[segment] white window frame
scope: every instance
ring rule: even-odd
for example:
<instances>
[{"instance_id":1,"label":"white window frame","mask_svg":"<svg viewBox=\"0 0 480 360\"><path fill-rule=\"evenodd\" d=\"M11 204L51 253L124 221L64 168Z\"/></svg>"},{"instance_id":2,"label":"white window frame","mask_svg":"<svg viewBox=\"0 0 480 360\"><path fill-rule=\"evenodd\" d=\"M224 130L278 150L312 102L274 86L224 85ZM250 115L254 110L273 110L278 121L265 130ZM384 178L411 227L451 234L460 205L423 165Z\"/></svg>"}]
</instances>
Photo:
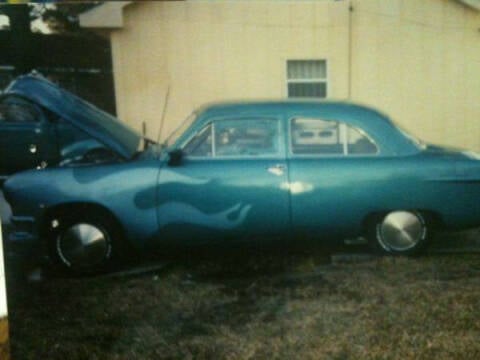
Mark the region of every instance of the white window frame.
<instances>
[{"instance_id":1,"label":"white window frame","mask_svg":"<svg viewBox=\"0 0 480 360\"><path fill-rule=\"evenodd\" d=\"M329 64L328 59L323 59L318 58L314 59L287 59L285 63L286 69L285 67L286 83L285 87L286 91L286 97L290 99L309 99L307 98L316 99L323 99L329 97ZM299 78L289 79L288 74L288 65L290 61L325 61L325 78ZM296 83L325 83L326 87L325 93L325 97L289 97L289 84L294 84Z\"/></svg>"}]
</instances>

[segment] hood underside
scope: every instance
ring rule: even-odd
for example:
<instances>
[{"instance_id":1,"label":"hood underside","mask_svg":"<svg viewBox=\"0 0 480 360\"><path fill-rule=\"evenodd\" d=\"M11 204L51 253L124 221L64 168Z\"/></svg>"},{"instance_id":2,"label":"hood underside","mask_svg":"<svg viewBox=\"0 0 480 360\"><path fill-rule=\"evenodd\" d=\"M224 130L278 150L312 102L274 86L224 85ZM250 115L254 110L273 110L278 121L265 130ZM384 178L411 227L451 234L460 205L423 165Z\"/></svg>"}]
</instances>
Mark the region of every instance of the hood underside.
<instances>
[{"instance_id":1,"label":"hood underside","mask_svg":"<svg viewBox=\"0 0 480 360\"><path fill-rule=\"evenodd\" d=\"M3 94L14 94L28 99L44 107L83 131L102 143L124 158L130 158L136 153L143 137L130 128L125 124L113 116L105 112L49 81L41 76L35 75L26 75L18 78L11 83L5 90Z\"/></svg>"}]
</instances>

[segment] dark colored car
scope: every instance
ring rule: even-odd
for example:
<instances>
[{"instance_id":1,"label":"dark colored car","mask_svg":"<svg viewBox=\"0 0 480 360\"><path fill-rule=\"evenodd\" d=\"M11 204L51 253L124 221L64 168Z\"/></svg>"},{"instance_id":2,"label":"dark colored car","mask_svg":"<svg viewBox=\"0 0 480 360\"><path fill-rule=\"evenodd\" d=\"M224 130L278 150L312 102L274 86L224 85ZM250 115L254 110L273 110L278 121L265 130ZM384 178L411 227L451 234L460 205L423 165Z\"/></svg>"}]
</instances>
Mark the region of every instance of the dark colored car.
<instances>
[{"instance_id":1,"label":"dark colored car","mask_svg":"<svg viewBox=\"0 0 480 360\"><path fill-rule=\"evenodd\" d=\"M117 120L44 80L29 77L29 83L17 90L27 99L41 104L98 140L115 153L116 157L100 164L76 163L15 174L4 184L5 195L12 207L15 229L9 243L38 254L46 254L63 267L78 272L88 272L104 268L133 249L149 253L169 246L221 245L231 247L237 244L269 239L291 243L304 239L350 238L365 235L375 249L391 254L413 254L421 251L431 239L434 230L440 228L461 229L480 225L480 162L475 154L422 144L394 125L388 117L372 109L343 102L274 101L214 104L202 108L192 114L163 146L146 141Z\"/></svg>"},{"instance_id":2,"label":"dark colored car","mask_svg":"<svg viewBox=\"0 0 480 360\"><path fill-rule=\"evenodd\" d=\"M78 161L84 157L94 157L109 152L103 145L86 133L76 128L69 122L64 120L62 114L57 113L51 109L47 99L25 96L25 90L36 76L31 75L20 77L10 84L0 96L0 182L16 172L28 169L42 168L72 161Z\"/></svg>"}]
</instances>

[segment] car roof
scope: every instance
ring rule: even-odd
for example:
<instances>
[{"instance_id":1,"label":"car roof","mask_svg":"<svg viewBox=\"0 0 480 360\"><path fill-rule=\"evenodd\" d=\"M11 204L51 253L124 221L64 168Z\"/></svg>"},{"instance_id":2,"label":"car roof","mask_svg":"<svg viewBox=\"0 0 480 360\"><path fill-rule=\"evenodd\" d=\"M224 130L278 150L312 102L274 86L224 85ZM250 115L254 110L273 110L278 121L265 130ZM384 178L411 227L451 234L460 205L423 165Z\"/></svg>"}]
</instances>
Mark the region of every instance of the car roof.
<instances>
[{"instance_id":1,"label":"car roof","mask_svg":"<svg viewBox=\"0 0 480 360\"><path fill-rule=\"evenodd\" d=\"M278 100L249 100L227 101L209 103L197 109L197 113L204 113L210 116L215 116L230 115L233 113L245 113L251 111L256 113L261 112L280 113L291 112L319 112L323 113L326 111L340 115L346 112L363 112L377 115L379 118L388 119L386 115L370 107L343 100L323 100L307 99L303 100L293 99L280 99Z\"/></svg>"},{"instance_id":2,"label":"car roof","mask_svg":"<svg viewBox=\"0 0 480 360\"><path fill-rule=\"evenodd\" d=\"M197 109L197 120L195 128L202 127L213 118L233 117L238 118L254 116L276 116L280 118L309 117L343 122L353 127L366 131L383 150L383 154L398 155L405 155L418 153L419 149L404 133L397 128L386 114L367 106L341 100L305 100L282 99L278 100L254 100L226 101L207 104Z\"/></svg>"}]
</instances>

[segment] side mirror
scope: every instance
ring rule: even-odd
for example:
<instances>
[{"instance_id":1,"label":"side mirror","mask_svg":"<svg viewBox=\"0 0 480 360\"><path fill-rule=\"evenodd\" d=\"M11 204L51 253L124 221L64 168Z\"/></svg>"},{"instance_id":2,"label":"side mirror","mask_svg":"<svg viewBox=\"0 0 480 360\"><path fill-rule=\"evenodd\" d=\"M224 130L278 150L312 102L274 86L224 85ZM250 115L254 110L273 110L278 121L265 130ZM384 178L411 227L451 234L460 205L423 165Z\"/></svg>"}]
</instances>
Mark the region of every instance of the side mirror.
<instances>
[{"instance_id":1,"label":"side mirror","mask_svg":"<svg viewBox=\"0 0 480 360\"><path fill-rule=\"evenodd\" d=\"M177 166L181 164L183 156L183 153L181 149L176 149L169 152L169 156L168 165L171 166Z\"/></svg>"}]
</instances>

